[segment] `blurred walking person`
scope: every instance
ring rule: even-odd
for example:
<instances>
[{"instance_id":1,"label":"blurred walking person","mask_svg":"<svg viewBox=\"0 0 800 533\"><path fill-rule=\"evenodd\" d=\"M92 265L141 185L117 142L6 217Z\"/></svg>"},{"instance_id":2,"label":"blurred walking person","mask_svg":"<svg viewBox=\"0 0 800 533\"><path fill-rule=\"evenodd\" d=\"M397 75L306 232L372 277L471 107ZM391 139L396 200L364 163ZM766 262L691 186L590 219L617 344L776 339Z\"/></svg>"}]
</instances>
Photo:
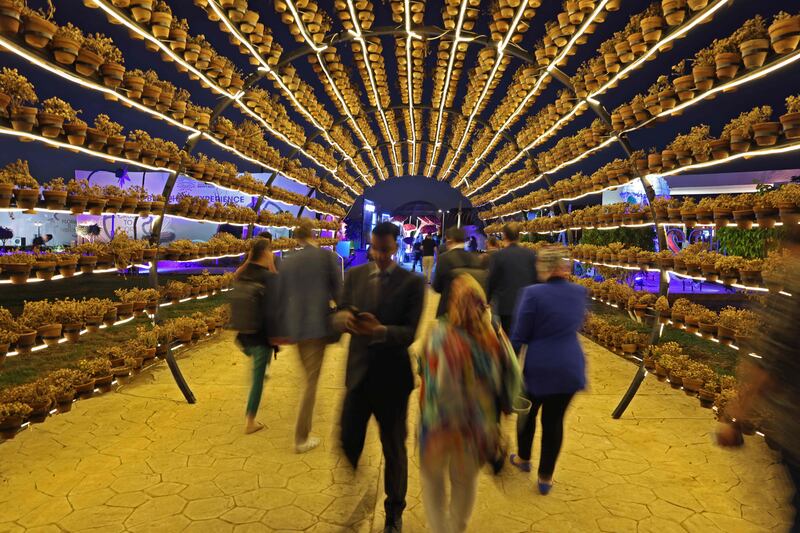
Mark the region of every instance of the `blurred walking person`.
<instances>
[{"instance_id":1,"label":"blurred walking person","mask_svg":"<svg viewBox=\"0 0 800 533\"><path fill-rule=\"evenodd\" d=\"M575 393L586 388L585 359L578 337L578 332L584 321L587 304L587 291L582 287L568 281L570 267L564 247L554 246L540 250L537 259L537 270L541 283L527 287L522 292L515 317L511 340L515 348L526 346L523 372L526 395L532 404L530 414L518 416L517 433L517 454L511 455L510 462L524 472L531 472L531 451L535 432L537 412L541 409L542 438L541 453L538 469L538 491L545 496L552 488L555 466L563 442L563 422L566 411Z\"/></svg>"},{"instance_id":2,"label":"blurred walking person","mask_svg":"<svg viewBox=\"0 0 800 533\"><path fill-rule=\"evenodd\" d=\"M506 336L494 327L483 290L472 276L463 273L452 282L446 316L442 316L427 337L419 366L421 376L420 401L420 450L422 497L430 528L435 533L461 533L465 531L475 502L479 469L483 464L496 458L500 443L499 412L510 413L513 400L520 394L520 375L515 355ZM450 479L450 502L446 501L446 478Z\"/></svg>"},{"instance_id":3,"label":"blurred walking person","mask_svg":"<svg viewBox=\"0 0 800 533\"><path fill-rule=\"evenodd\" d=\"M741 427L745 424L758 427L780 452L795 491L791 501L796 513L789 532L800 533L800 358L800 341L796 331L800 320L800 306L797 299L800 294L800 229L795 225L787 228L783 244L786 255L783 267L775 279L769 280L781 285L790 296L770 292L759 313L764 326L762 333L751 348L758 357L740 356L737 372L739 381L737 398L726 404L721 415L722 422L716 432L719 445L730 447L744 445Z\"/></svg>"},{"instance_id":4,"label":"blurred walking person","mask_svg":"<svg viewBox=\"0 0 800 533\"><path fill-rule=\"evenodd\" d=\"M422 259L422 244L420 238L414 241L412 248L412 256L413 260L411 268L411 272L416 272L417 265L419 265L421 271L423 270Z\"/></svg>"},{"instance_id":5,"label":"blurred walking person","mask_svg":"<svg viewBox=\"0 0 800 533\"><path fill-rule=\"evenodd\" d=\"M408 399L414 383L408 348L414 340L423 305L424 285L422 278L399 267L393 259L396 248L397 227L388 222L378 224L372 231L371 248L374 262L351 269L347 273L336 321L341 330L351 333L346 374L346 393L341 416L341 441L344 452L353 469L357 467L363 448L369 419L374 415L378 423L382 448L385 460L384 485L386 496L384 504L386 517L385 533L402 532L402 516L406 503L408 468L406 447Z\"/></svg>"},{"instance_id":6,"label":"blurred walking person","mask_svg":"<svg viewBox=\"0 0 800 533\"><path fill-rule=\"evenodd\" d=\"M434 264L435 256L438 252L438 246L430 234L427 234L421 243L422 261L423 273L426 283L430 283L431 281Z\"/></svg>"},{"instance_id":7,"label":"blurred walking person","mask_svg":"<svg viewBox=\"0 0 800 533\"><path fill-rule=\"evenodd\" d=\"M313 228L309 222L302 220L293 235L300 245L301 249L290 254L283 260L280 271L282 296L285 308L284 315L285 330L289 339L296 343L306 380L298 411L295 433L295 450L299 453L304 453L320 445L320 438L310 436L319 376L321 371L326 345L336 339L332 327L332 313L341 285L341 273L335 254L328 250L317 247L313 240Z\"/></svg>"},{"instance_id":8,"label":"blurred walking person","mask_svg":"<svg viewBox=\"0 0 800 533\"><path fill-rule=\"evenodd\" d=\"M522 289L537 282L536 255L532 250L519 245L520 231L517 223L507 223L502 229L505 247L497 251L490 256L487 289L487 297L499 319L504 330L509 334L512 330L512 321L518 298Z\"/></svg>"},{"instance_id":9,"label":"blurred walking person","mask_svg":"<svg viewBox=\"0 0 800 533\"><path fill-rule=\"evenodd\" d=\"M231 293L231 327L238 332L236 339L241 349L252 361L252 380L246 410L245 433L249 434L263 429L265 425L255 420L261 399L265 375L274 351L274 346L281 336L279 311L281 307L280 302L279 278L274 265L271 241L264 239L257 239L253 243L245 266L237 274L234 286L235 290Z\"/></svg>"},{"instance_id":10,"label":"blurred walking person","mask_svg":"<svg viewBox=\"0 0 800 533\"><path fill-rule=\"evenodd\" d=\"M457 274L462 273L465 269L470 271L481 282L485 281L480 257L476 254L465 250L466 237L463 228L452 227L446 232L447 242L447 251L439 254L436 266L436 271L432 285L433 289L441 295L436 314L437 318L446 313L449 300L449 291L453 280Z\"/></svg>"},{"instance_id":11,"label":"blurred walking person","mask_svg":"<svg viewBox=\"0 0 800 533\"><path fill-rule=\"evenodd\" d=\"M500 244L497 238L493 236L489 236L486 241L486 249L485 253L481 257L482 267L488 270L490 266L492 257L501 249Z\"/></svg>"}]
</instances>

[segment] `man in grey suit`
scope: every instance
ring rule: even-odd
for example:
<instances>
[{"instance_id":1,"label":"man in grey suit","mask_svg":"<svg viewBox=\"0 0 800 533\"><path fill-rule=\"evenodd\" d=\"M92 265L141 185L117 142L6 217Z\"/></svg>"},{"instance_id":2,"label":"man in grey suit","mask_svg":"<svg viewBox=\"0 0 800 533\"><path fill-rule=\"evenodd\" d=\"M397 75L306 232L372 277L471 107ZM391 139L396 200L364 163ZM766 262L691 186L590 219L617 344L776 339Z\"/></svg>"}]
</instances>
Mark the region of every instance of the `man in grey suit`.
<instances>
[{"instance_id":1,"label":"man in grey suit","mask_svg":"<svg viewBox=\"0 0 800 533\"><path fill-rule=\"evenodd\" d=\"M537 282L536 261L536 253L519 245L520 232L518 224L512 222L507 224L503 228L503 235L506 246L502 249L492 254L489 263L489 273L487 287L487 301L491 302L495 313L499 318L504 331L510 335L517 299L522 289Z\"/></svg>"},{"instance_id":2,"label":"man in grey suit","mask_svg":"<svg viewBox=\"0 0 800 533\"><path fill-rule=\"evenodd\" d=\"M433 289L441 295L436 314L437 318L446 313L448 305L450 287L455 276L454 269L466 269L481 270L481 258L476 254L465 250L465 232L462 228L452 227L447 232L447 251L439 255L432 284Z\"/></svg>"},{"instance_id":3,"label":"man in grey suit","mask_svg":"<svg viewBox=\"0 0 800 533\"><path fill-rule=\"evenodd\" d=\"M320 439L310 435L318 381L326 345L331 339L333 332L331 320L332 313L341 285L341 273L335 254L328 250L318 248L313 242L313 227L307 222L301 222L293 235L302 248L290 254L280 265L282 300L284 306L285 330L290 341L296 342L302 365L306 375L306 386L300 403L295 433L295 448L298 453L304 453L319 445Z\"/></svg>"},{"instance_id":4,"label":"man in grey suit","mask_svg":"<svg viewBox=\"0 0 800 533\"><path fill-rule=\"evenodd\" d=\"M406 443L408 398L414 383L408 348L414 339L422 311L424 296L423 278L398 266L392 258L397 248L396 242L397 228L391 222L384 222L373 228L371 249L373 262L348 270L336 322L340 330L351 333L346 375L346 393L341 418L341 439L344 452L352 466L356 468L363 449L369 419L374 415L378 423L385 464L385 533L402 532L402 514L405 507L408 471Z\"/></svg>"}]
</instances>

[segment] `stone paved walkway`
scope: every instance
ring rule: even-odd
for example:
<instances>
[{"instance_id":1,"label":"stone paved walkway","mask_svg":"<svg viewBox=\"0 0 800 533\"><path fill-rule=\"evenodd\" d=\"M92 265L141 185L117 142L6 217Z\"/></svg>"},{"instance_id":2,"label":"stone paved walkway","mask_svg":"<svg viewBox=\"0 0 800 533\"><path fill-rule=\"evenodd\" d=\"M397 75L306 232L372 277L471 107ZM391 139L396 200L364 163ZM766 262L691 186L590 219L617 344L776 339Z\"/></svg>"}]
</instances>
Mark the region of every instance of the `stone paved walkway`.
<instances>
[{"instance_id":1,"label":"stone paved walkway","mask_svg":"<svg viewBox=\"0 0 800 533\"><path fill-rule=\"evenodd\" d=\"M338 345L329 349L321 380L314 430L323 438L323 447L305 455L292 454L292 432L301 372L294 351L281 352L267 383L261 416L268 429L246 437L241 431L247 384L247 361L227 334L197 349L180 363L197 397L197 405L186 405L163 364L118 392L75 404L73 412L55 417L20 434L16 439L0 444L0 531L211 531L254 531L369 532L382 530L381 456L376 428L371 426L362 467L354 478L336 451L336 422L343 391L344 349ZM565 445L556 473L556 486L547 498L534 493L533 480L510 470L498 478L483 474L470 532L572 531L737 532L782 530L790 517L786 476L760 438L749 438L744 449L731 452L714 447L709 436L715 426L710 413L680 392L648 378L623 419L615 421L608 416L633 375L633 366L590 342L585 342L591 389L579 396L568 414ZM408 438L411 461L406 532L426 531L416 461L415 437ZM417 409L412 399L411 419L415 421Z\"/></svg>"}]
</instances>

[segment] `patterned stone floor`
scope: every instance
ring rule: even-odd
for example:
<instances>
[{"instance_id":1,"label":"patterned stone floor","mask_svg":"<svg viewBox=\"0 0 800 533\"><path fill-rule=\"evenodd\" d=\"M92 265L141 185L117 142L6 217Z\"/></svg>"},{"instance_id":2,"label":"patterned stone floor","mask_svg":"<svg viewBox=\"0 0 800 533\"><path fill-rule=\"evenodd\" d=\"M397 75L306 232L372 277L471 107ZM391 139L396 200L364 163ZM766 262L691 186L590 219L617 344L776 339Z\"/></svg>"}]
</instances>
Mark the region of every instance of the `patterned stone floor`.
<instances>
[{"instance_id":1,"label":"patterned stone floor","mask_svg":"<svg viewBox=\"0 0 800 533\"><path fill-rule=\"evenodd\" d=\"M323 370L314 427L324 446L306 455L292 454L292 431L301 372L294 351L281 352L267 383L260 417L268 429L248 437L242 434L242 417L247 388L247 362L227 334L200 347L180 363L199 401L196 405L186 405L163 364L115 393L77 403L71 413L57 416L0 445L0 532L13 531L221 531L373 532L382 530L381 454L375 426L370 429L362 468L353 476L336 450L336 422L343 392L344 345L330 347ZM510 470L497 478L482 473L471 532L571 531L738 532L783 530L790 517L787 482L780 466L760 438L749 438L743 450L723 451L710 443L714 424L710 412L699 407L696 401L648 377L623 420L612 420L609 415L632 376L634 367L590 342L585 342L591 388L577 398L568 414L565 445L556 473L556 486L547 498L534 493L533 480ZM420 493L413 425L417 411L412 398L409 450L411 461L406 532L426 531ZM432 308L429 304L426 326L430 324Z\"/></svg>"}]
</instances>

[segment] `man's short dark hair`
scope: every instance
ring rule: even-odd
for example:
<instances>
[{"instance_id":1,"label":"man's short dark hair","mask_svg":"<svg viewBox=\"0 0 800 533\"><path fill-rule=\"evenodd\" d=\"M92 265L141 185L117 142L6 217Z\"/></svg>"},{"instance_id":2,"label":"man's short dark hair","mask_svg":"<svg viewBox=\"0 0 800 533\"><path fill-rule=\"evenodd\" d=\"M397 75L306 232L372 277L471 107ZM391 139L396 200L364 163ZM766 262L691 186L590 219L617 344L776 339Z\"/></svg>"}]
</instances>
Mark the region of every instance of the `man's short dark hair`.
<instances>
[{"instance_id":1,"label":"man's short dark hair","mask_svg":"<svg viewBox=\"0 0 800 533\"><path fill-rule=\"evenodd\" d=\"M452 227L446 231L446 236L448 241L459 243L464 243L466 239L465 231L461 228L457 227Z\"/></svg>"},{"instance_id":2,"label":"man's short dark hair","mask_svg":"<svg viewBox=\"0 0 800 533\"><path fill-rule=\"evenodd\" d=\"M298 223L298 227L294 231L294 237L298 240L308 240L312 238L313 234L313 226L308 220L302 220Z\"/></svg>"},{"instance_id":3,"label":"man's short dark hair","mask_svg":"<svg viewBox=\"0 0 800 533\"><path fill-rule=\"evenodd\" d=\"M53 235L48 233L45 236L46 241L52 240L53 239Z\"/></svg>"},{"instance_id":4,"label":"man's short dark hair","mask_svg":"<svg viewBox=\"0 0 800 533\"><path fill-rule=\"evenodd\" d=\"M518 223L511 222L504 225L502 231L504 239L511 241L518 241L520 236L520 232Z\"/></svg>"},{"instance_id":5,"label":"man's short dark hair","mask_svg":"<svg viewBox=\"0 0 800 533\"><path fill-rule=\"evenodd\" d=\"M271 253L271 240L267 239L253 239L252 244L249 257L251 261L257 261L261 259L266 253Z\"/></svg>"},{"instance_id":6,"label":"man's short dark hair","mask_svg":"<svg viewBox=\"0 0 800 533\"><path fill-rule=\"evenodd\" d=\"M264 230L257 235L258 237L266 239L270 241L272 241L273 240L273 236L270 231Z\"/></svg>"},{"instance_id":7,"label":"man's short dark hair","mask_svg":"<svg viewBox=\"0 0 800 533\"><path fill-rule=\"evenodd\" d=\"M399 234L399 230L397 226L390 222L381 222L375 226L372 230L372 234L377 237L385 237L390 236L395 239L396 239Z\"/></svg>"}]
</instances>

